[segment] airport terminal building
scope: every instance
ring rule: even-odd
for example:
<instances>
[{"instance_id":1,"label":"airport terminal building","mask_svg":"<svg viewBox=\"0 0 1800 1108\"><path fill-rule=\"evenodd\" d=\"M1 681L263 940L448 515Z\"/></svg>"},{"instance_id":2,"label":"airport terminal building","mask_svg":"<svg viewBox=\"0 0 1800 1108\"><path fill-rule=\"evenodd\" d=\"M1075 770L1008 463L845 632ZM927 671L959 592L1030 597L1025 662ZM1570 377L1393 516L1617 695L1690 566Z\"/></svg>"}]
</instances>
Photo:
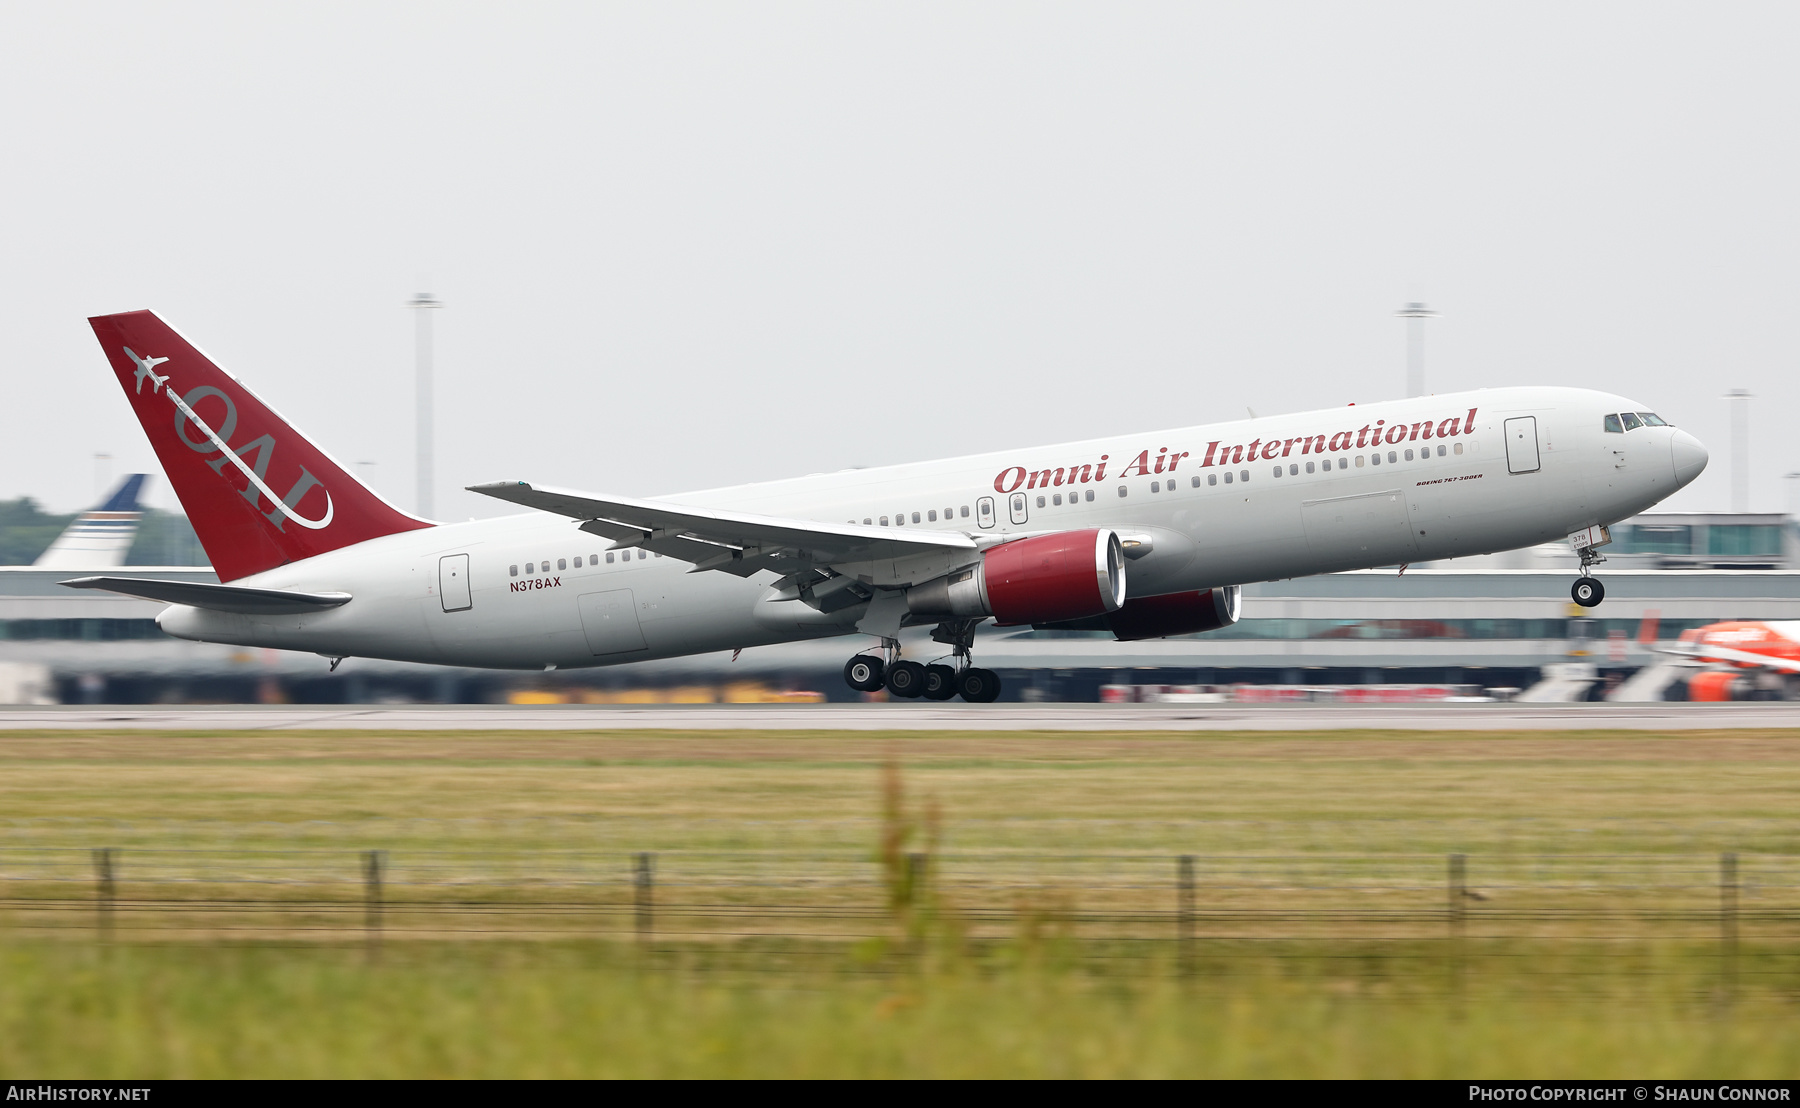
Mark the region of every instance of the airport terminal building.
<instances>
[{"instance_id":1,"label":"airport terminal building","mask_svg":"<svg viewBox=\"0 0 1800 1108\"><path fill-rule=\"evenodd\" d=\"M1504 691L1532 688L1559 666L1591 667L1593 696L1665 657L1655 648L1688 630L1726 619L1800 619L1800 544L1793 521L1779 514L1650 513L1619 524L1599 571L1608 595L1599 608L1578 608L1568 598L1577 558L1560 544L1448 563L1343 573L1245 586L1241 621L1207 634L1121 643L1104 633L987 627L977 640L977 660L1003 674L1007 699L1093 701L1105 686L1351 685L1431 683ZM462 701L585 699L856 699L840 678L847 640L838 638L693 657L552 674L467 670L351 658L334 672L319 655L188 642L167 637L155 624L159 603L60 586L68 570L0 568L0 701L92 703ZM140 567L111 573L200 581L215 580L208 569ZM939 651L922 628L903 635L907 656L924 661ZM1676 685L1658 695L1680 696Z\"/></svg>"}]
</instances>

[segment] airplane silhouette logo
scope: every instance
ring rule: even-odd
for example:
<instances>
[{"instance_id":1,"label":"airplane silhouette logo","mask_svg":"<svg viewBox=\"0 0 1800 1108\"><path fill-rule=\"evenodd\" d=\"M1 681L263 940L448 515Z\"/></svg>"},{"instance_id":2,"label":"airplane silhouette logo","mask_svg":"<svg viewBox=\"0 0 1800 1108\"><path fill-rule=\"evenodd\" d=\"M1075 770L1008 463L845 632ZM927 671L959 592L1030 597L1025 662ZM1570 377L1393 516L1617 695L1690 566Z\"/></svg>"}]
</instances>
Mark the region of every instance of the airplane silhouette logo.
<instances>
[{"instance_id":1,"label":"airplane silhouette logo","mask_svg":"<svg viewBox=\"0 0 1800 1108\"><path fill-rule=\"evenodd\" d=\"M153 394L159 392L160 388L168 379L168 375L155 375L153 368L170 360L166 357L141 357L128 347L123 350L137 366L136 379L136 392L141 394L142 386L147 378L151 380L153 387Z\"/></svg>"}]
</instances>

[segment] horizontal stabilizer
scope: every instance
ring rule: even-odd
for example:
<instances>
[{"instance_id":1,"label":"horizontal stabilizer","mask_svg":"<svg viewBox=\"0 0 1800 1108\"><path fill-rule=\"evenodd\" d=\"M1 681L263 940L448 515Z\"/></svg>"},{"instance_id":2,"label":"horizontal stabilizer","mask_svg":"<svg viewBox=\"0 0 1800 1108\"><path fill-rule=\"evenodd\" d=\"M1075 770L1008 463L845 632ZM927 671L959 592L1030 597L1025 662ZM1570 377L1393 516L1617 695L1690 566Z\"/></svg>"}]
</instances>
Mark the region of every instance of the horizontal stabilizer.
<instances>
[{"instance_id":1,"label":"horizontal stabilizer","mask_svg":"<svg viewBox=\"0 0 1800 1108\"><path fill-rule=\"evenodd\" d=\"M104 590L155 601L233 613L252 615L298 614L321 611L341 606L352 599L351 594L340 592L312 593L221 584L102 576L93 576L59 582L66 587Z\"/></svg>"}]
</instances>

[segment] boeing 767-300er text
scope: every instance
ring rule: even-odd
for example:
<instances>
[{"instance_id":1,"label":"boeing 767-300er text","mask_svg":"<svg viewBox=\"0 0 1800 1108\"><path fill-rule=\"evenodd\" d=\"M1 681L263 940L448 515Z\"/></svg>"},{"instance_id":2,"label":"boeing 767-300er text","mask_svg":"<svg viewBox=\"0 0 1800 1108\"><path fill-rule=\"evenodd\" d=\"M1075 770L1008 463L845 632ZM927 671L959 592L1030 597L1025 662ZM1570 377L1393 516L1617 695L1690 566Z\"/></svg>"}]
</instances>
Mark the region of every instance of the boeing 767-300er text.
<instances>
[{"instance_id":1,"label":"boeing 767-300er text","mask_svg":"<svg viewBox=\"0 0 1800 1108\"><path fill-rule=\"evenodd\" d=\"M170 635L202 641L463 666L526 668L599 666L835 635L864 634L879 642L846 662L845 679L858 690L991 702L1000 692L995 674L972 665L973 630L981 623L1106 630L1127 641L1212 630L1237 621L1241 584L1498 551L1568 537L1582 559L1573 599L1592 607L1604 594L1590 572L1614 522L1647 509L1696 478L1709 458L1699 441L1624 397L1569 387L1512 387L1400 400L640 499L500 481L472 489L532 510L525 515L440 525L391 507L151 311L96 317L90 322L219 576L220 585L97 577L66 582L170 603L157 622ZM899 630L925 624L954 665L900 659Z\"/></svg>"}]
</instances>

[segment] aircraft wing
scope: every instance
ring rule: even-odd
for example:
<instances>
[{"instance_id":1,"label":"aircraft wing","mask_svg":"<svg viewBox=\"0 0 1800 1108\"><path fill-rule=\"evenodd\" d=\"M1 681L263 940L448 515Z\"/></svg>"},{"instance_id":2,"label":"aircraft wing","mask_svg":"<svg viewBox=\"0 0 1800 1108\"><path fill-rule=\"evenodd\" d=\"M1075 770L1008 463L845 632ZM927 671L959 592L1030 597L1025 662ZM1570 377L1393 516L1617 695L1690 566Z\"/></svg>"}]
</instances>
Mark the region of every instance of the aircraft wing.
<instances>
[{"instance_id":1,"label":"aircraft wing","mask_svg":"<svg viewBox=\"0 0 1800 1108\"><path fill-rule=\"evenodd\" d=\"M961 532L827 523L691 507L666 502L594 495L510 481L468 486L469 490L527 507L582 520L580 529L613 540L613 548L639 547L695 564L696 571L715 569L746 577L766 568L789 575L820 566L844 566L881 561L896 562L922 555L955 560L980 548L976 540Z\"/></svg>"},{"instance_id":2,"label":"aircraft wing","mask_svg":"<svg viewBox=\"0 0 1800 1108\"><path fill-rule=\"evenodd\" d=\"M1760 666L1788 673L1800 673L1800 662L1769 655L1724 646L1688 644L1683 643L1657 648L1661 652L1681 655L1700 660L1730 661Z\"/></svg>"}]
</instances>

